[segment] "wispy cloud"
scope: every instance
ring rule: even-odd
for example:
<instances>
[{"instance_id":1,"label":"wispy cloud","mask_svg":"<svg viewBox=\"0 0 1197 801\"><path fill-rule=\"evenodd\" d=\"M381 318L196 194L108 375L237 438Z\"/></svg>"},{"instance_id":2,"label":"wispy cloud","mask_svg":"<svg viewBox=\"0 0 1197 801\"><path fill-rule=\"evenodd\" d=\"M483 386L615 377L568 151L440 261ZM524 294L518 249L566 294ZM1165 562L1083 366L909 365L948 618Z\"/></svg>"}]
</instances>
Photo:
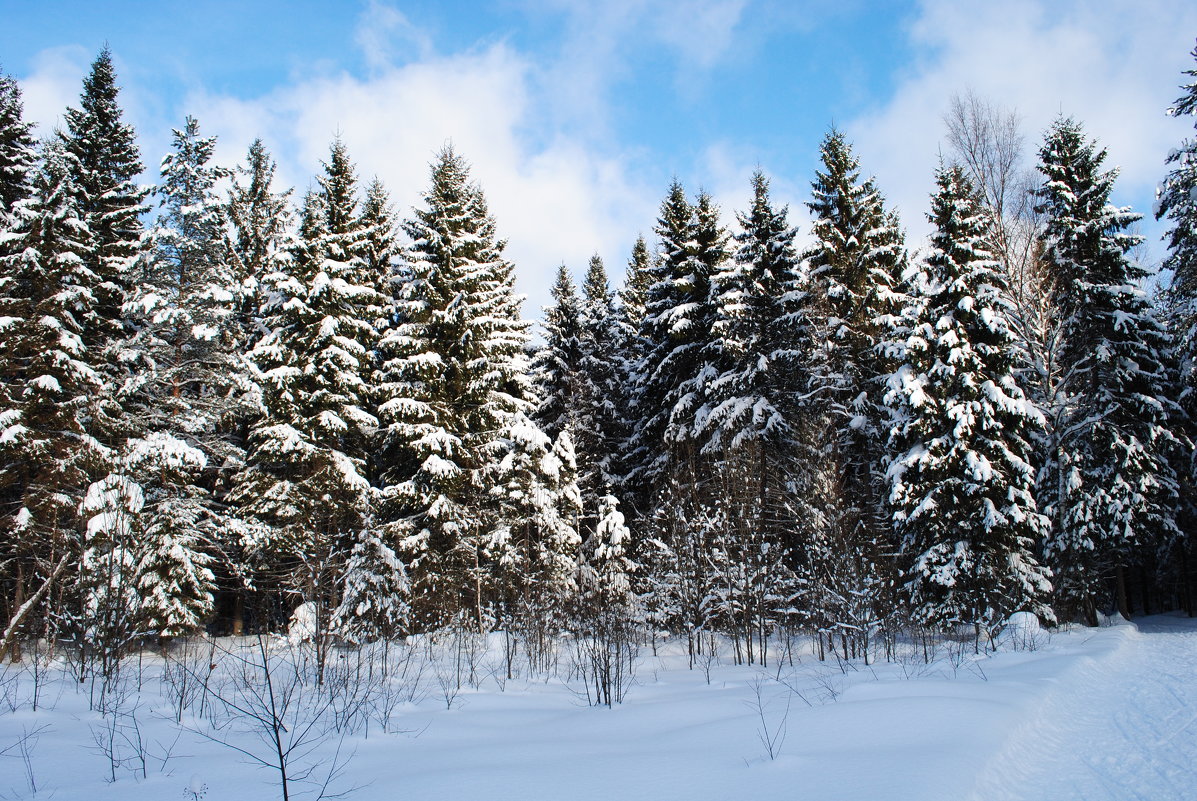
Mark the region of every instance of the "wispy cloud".
<instances>
[{"instance_id":1,"label":"wispy cloud","mask_svg":"<svg viewBox=\"0 0 1197 801\"><path fill-rule=\"evenodd\" d=\"M1130 4L1085 2L1081 0L1026 0L997 4L962 4L944 0L926 0L908 32L919 58L907 67L890 100L850 121L845 128L858 147L865 169L876 172L880 186L901 209L904 222L915 235L927 231L923 217L943 130L942 118L952 94L969 90L1002 106L1020 111L1025 120L1029 161L1033 162L1042 131L1060 114L1075 116L1109 151L1109 164L1122 167L1117 196L1147 213L1153 189L1163 172L1163 157L1183 135L1184 127L1162 113L1175 96L1197 25L1197 6L1154 0Z\"/></svg>"}]
</instances>

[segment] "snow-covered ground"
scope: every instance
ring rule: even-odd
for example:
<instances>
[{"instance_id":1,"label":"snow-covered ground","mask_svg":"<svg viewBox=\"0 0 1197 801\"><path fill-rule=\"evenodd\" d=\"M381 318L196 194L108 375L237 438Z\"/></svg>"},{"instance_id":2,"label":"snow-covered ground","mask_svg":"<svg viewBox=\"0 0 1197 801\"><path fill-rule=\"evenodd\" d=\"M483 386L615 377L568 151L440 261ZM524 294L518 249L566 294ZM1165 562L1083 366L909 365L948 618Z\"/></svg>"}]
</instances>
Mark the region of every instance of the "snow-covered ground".
<instances>
[{"instance_id":1,"label":"snow-covered ground","mask_svg":"<svg viewBox=\"0 0 1197 801\"><path fill-rule=\"evenodd\" d=\"M1041 799L1045 801L1197 799L1197 620L1159 615L1129 624L1043 635L1031 649L1004 649L995 655L974 657L971 647L943 648L930 666L916 652L899 664L821 664L809 654L769 669L728 664L728 655L688 671L683 643L666 643L655 657L644 648L625 702L612 709L588 707L579 682L550 677L505 679L499 639L473 661L477 685L454 690L457 674L469 678L470 658L448 665L443 660L456 651L442 644L436 666L416 647L385 700L371 695L353 736L317 736L292 759L293 770L315 765L323 776L338 745L352 758L330 792L359 786L349 797L363 801L402 799L674 799L890 799ZM162 680L163 660L147 654L127 666L107 717L89 709L90 683L80 684L53 667L40 678L40 709L29 708L34 678L28 667L9 669L0 684L0 797L137 801L186 798L232 801L278 797L276 773L254 765L231 745L270 759L270 745L233 718L197 683L215 660L213 675L230 672L236 658L192 649L188 685ZM179 688L190 694L180 728L175 712ZM299 735L305 715L289 718L284 740ZM211 687L237 702L232 683L212 680ZM316 797L312 785L299 783L291 797ZM287 690L286 671L275 671L276 691ZM338 709L334 706L312 733L328 728ZM558 662L560 676L568 674L569 657L563 653ZM369 696L368 680L355 690Z\"/></svg>"}]
</instances>

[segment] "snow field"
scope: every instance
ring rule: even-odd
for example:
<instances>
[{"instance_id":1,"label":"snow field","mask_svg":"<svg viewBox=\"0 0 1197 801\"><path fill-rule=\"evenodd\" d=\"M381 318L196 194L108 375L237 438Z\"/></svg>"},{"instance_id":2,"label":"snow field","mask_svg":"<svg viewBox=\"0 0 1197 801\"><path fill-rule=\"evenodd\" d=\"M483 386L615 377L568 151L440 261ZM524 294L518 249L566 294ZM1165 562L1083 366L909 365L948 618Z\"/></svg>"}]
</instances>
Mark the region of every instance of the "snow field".
<instances>
[{"instance_id":1,"label":"snow field","mask_svg":"<svg viewBox=\"0 0 1197 801\"><path fill-rule=\"evenodd\" d=\"M558 652L557 675L531 674L521 653L515 678L506 680L501 635L491 636L488 650L465 655L441 641L431 662L415 647L406 676L393 682L399 694L386 732L377 718L341 742L342 754L354 753L332 792L359 785L349 797L366 801L398 799L739 799L1006 799L1169 800L1197 797L1197 623L1177 617L1155 617L1139 623L1038 635L1034 649L975 656L969 643L943 645L930 665L915 651L898 663L819 663L808 651L779 667L731 666L726 645L718 659L688 671L684 640L642 650L626 702L611 709L590 707L569 672L568 649ZM108 717L89 709L89 683L79 684L57 662L42 669L39 711L30 709L35 680L30 662L5 668L0 684L0 790L4 798L113 799L135 801L200 797L233 801L278 797L276 776L225 746L200 736L201 730L260 755L264 742L225 715L200 714L196 695L180 728L172 712L173 685L164 678L162 657L146 653L124 668L125 698ZM145 778L133 748L117 743L123 762L115 769L98 744L109 720L119 717L126 735L132 711L147 753ZM340 737L317 737L307 763L326 771ZM292 798L317 797L312 784L296 784ZM208 653L196 651L187 663L202 673ZM293 653L281 641L274 646L279 657ZM216 672L230 670L227 656Z\"/></svg>"}]
</instances>

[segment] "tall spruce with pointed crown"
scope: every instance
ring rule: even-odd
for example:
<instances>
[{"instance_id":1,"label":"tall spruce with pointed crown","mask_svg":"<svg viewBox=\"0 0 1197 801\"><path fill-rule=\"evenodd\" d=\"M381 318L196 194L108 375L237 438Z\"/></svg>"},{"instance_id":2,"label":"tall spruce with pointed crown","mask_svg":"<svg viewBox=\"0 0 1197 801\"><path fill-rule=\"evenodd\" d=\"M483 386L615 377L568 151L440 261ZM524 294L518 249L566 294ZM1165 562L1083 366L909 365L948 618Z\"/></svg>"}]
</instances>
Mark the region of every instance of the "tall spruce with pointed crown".
<instances>
[{"instance_id":1,"label":"tall spruce with pointed crown","mask_svg":"<svg viewBox=\"0 0 1197 801\"><path fill-rule=\"evenodd\" d=\"M658 254L647 270L650 280L640 334L645 350L639 369L638 418L634 444L637 476L650 484L660 478L673 462L686 459L697 451L696 418L703 402L706 382L711 378L711 332L715 317L711 285L713 274L727 258L727 235L718 220L718 210L709 196L701 193L693 207L686 198L683 187L675 180L663 202L655 231L659 239Z\"/></svg>"},{"instance_id":2,"label":"tall spruce with pointed crown","mask_svg":"<svg viewBox=\"0 0 1197 801\"><path fill-rule=\"evenodd\" d=\"M556 279L550 291L553 303L544 309L544 345L537 351L533 364L536 388L540 403L535 416L537 423L551 436L555 436L568 427L576 431L582 409L584 388L582 384L583 335L580 303L574 281L567 267L563 264L558 267Z\"/></svg>"},{"instance_id":3,"label":"tall spruce with pointed crown","mask_svg":"<svg viewBox=\"0 0 1197 801\"><path fill-rule=\"evenodd\" d=\"M30 196L37 162L36 143L32 134L33 124L23 120L23 106L20 88L16 80L10 76L0 73L0 230L4 229L6 217L14 211L16 204Z\"/></svg>"},{"instance_id":4,"label":"tall spruce with pointed crown","mask_svg":"<svg viewBox=\"0 0 1197 801\"><path fill-rule=\"evenodd\" d=\"M768 182L759 171L753 177L753 204L747 213L737 214L740 226L735 254L713 277L716 316L713 328L712 351L713 377L708 383L698 423L704 451L714 462L723 524L717 551L723 555L720 617L752 662L758 657L754 641L763 646L761 634L777 622L773 603L793 590L789 567L796 512L792 490L799 454L799 383L804 377L804 351L809 348L802 265L794 247L795 230L787 221L788 209L775 209L769 196Z\"/></svg>"},{"instance_id":5,"label":"tall spruce with pointed crown","mask_svg":"<svg viewBox=\"0 0 1197 801\"><path fill-rule=\"evenodd\" d=\"M225 499L226 475L244 464L244 440L236 435L236 427L252 410L250 399L258 393L243 357L244 339L236 308L242 287L227 245L225 202L216 192L217 184L231 175L230 171L210 164L216 138L201 136L197 120L188 117L183 128L174 131L174 148L161 161L161 182L155 191L162 203L157 223L150 231L140 282L131 288L124 312L133 332L122 345L123 359L131 373L122 394L123 406L138 423L123 449L121 471L139 486L147 502L137 517L144 544L139 581L147 627L168 637L191 633L206 620L213 608L214 576L208 566L238 526L232 524Z\"/></svg>"},{"instance_id":6,"label":"tall spruce with pointed crown","mask_svg":"<svg viewBox=\"0 0 1197 801\"><path fill-rule=\"evenodd\" d=\"M292 215L287 202L292 190L276 192L273 186L276 165L260 139L255 139L248 149L245 163L237 167L230 189L225 213L229 223L228 258L239 285L236 301L240 341L248 350L259 337L258 321L262 300L262 283L267 275L277 271L280 260L286 257L287 243Z\"/></svg>"},{"instance_id":7,"label":"tall spruce with pointed crown","mask_svg":"<svg viewBox=\"0 0 1197 801\"><path fill-rule=\"evenodd\" d=\"M629 520L637 521L645 511L645 488L630 480L637 467L638 432L642 416L641 394L643 387L641 372L649 349L644 322L648 291L653 281L651 272L652 258L643 235L637 237L626 268L624 281L618 292L617 320L620 340L620 357L618 365L622 384L619 401L625 423L625 433L619 445L617 467L623 489L615 493L623 507L623 512Z\"/></svg>"},{"instance_id":8,"label":"tall spruce with pointed crown","mask_svg":"<svg viewBox=\"0 0 1197 801\"><path fill-rule=\"evenodd\" d=\"M580 315L582 327L582 372L587 387L584 415L574 435L579 456L579 481L587 507L587 518L598 519L597 501L603 496L622 489L621 451L628 434L628 379L630 371L626 362L625 337L615 296L610 287L603 259L596 254L590 259L583 287Z\"/></svg>"},{"instance_id":9,"label":"tall spruce with pointed crown","mask_svg":"<svg viewBox=\"0 0 1197 801\"><path fill-rule=\"evenodd\" d=\"M832 130L821 143L821 166L812 185L812 229L816 242L806 255L811 295L810 304L815 343L822 343L812 355L810 396L822 414L807 421L824 444L804 494L819 499L804 549L815 625L862 633L875 629L889 612L892 570L881 467L884 451L883 381L890 371L888 362L877 346L888 336L888 325L901 303L897 290L905 263L901 232L872 179L861 180L859 163L841 132ZM857 647L851 636L842 643L848 652Z\"/></svg>"},{"instance_id":10,"label":"tall spruce with pointed crown","mask_svg":"<svg viewBox=\"0 0 1197 801\"><path fill-rule=\"evenodd\" d=\"M27 208L34 191L37 155L31 124L24 121L20 87L13 77L0 73L0 319L4 320L0 333L6 342L5 353L0 356L0 408L5 416L0 419L0 431L6 431L17 422L20 393L25 378L24 363L13 348L16 327L28 311L28 282L24 262L19 256L26 248L30 221L22 218L33 210ZM19 448L6 449L0 459L0 564L16 566L15 552L21 543L13 536L13 527L25 493L23 463L24 457ZM0 570L0 587L16 589L11 595L14 609L23 602L24 581L18 574L21 570Z\"/></svg>"},{"instance_id":11,"label":"tall spruce with pointed crown","mask_svg":"<svg viewBox=\"0 0 1197 801\"><path fill-rule=\"evenodd\" d=\"M1013 612L1025 611L1048 618L1049 573L1038 562L1036 552L1049 527L1035 505L1032 437L1043 427L1043 417L1025 397L1014 376L1015 351L1006 279L988 244L989 222L961 168L940 167L929 220L935 226L929 253L913 279L902 365L890 378L887 400L894 411L889 474L895 530L901 546L903 592L917 622L942 629L967 623L992 636Z\"/></svg>"},{"instance_id":12,"label":"tall spruce with pointed crown","mask_svg":"<svg viewBox=\"0 0 1197 801\"><path fill-rule=\"evenodd\" d=\"M1172 282L1163 295L1175 342L1176 395L1182 408L1173 414L1172 428L1186 444L1179 450L1178 481L1181 493L1181 530L1188 531L1197 516L1197 477L1192 469L1194 444L1197 440L1197 139L1189 138L1169 154L1167 162L1171 167L1158 192L1156 218L1169 220L1168 249L1162 268L1173 272ZM1181 540L1165 541L1160 557L1163 567L1179 571L1183 606L1192 614L1194 610L1192 565L1194 561L1191 536L1185 535ZM1190 81L1181 87L1183 93L1168 110L1168 115L1193 117L1197 128L1197 67L1184 72ZM1197 61L1197 47L1190 54Z\"/></svg>"},{"instance_id":13,"label":"tall spruce with pointed crown","mask_svg":"<svg viewBox=\"0 0 1197 801\"><path fill-rule=\"evenodd\" d=\"M96 366L97 354L87 348L83 335L96 313L96 290L99 279L85 261L91 250L91 235L81 214L79 192L73 182L72 156L54 141L44 149L42 165L31 178L31 196L17 200L10 213L7 250L0 258L0 334L3 338L4 387L0 390L0 494L4 504L0 526L0 559L8 612L15 613L64 556L71 568L66 584L74 583L78 562L79 500L106 461L106 450L88 431L92 405L104 382Z\"/></svg>"},{"instance_id":14,"label":"tall spruce with pointed crown","mask_svg":"<svg viewBox=\"0 0 1197 801\"><path fill-rule=\"evenodd\" d=\"M122 307L128 287L132 260L136 257L143 228L141 220L148 191L135 185L134 180L143 170L133 128L123 121L111 51L106 46L93 63L84 83L79 108L69 108L65 114L66 130L59 134L73 158L74 180L81 194L80 205L84 220L92 232L92 251L88 256L88 265L101 279L97 292L97 323L84 333L88 345L104 347L120 336L122 325Z\"/></svg>"},{"instance_id":15,"label":"tall spruce with pointed crown","mask_svg":"<svg viewBox=\"0 0 1197 801\"><path fill-rule=\"evenodd\" d=\"M387 527L403 558L410 560L417 625L433 627L459 617L485 629L493 596L494 561L489 536L499 522L499 498L489 495L487 477L505 455L513 438L503 433L531 412L535 401L525 349L529 326L520 319L520 299L513 289L513 267L503 256L505 242L499 239L481 189L470 181L466 160L448 148L439 153L431 169L431 184L423 203L403 225L412 242L396 325L382 341L381 381L385 395L380 406L387 441L396 444L404 455L386 477Z\"/></svg>"},{"instance_id":16,"label":"tall spruce with pointed crown","mask_svg":"<svg viewBox=\"0 0 1197 801\"><path fill-rule=\"evenodd\" d=\"M267 525L265 540L256 544L256 551L275 566L305 601L314 604L319 639L327 638L343 595L346 560L361 541L361 530L371 524L371 488L364 474L366 457L378 424L368 410L367 385L376 332L372 321L380 317L383 299L372 285L361 257L354 170L343 142L334 142L318 188L305 197L299 236L288 259L265 277L264 325L269 332L249 354L259 373L265 412L250 431L249 466L232 495L234 501Z\"/></svg>"},{"instance_id":17,"label":"tall spruce with pointed crown","mask_svg":"<svg viewBox=\"0 0 1197 801\"><path fill-rule=\"evenodd\" d=\"M1061 392L1056 407L1048 410L1053 435L1048 440L1040 488L1044 505L1055 526L1045 553L1057 577L1058 599L1065 610L1095 624L1097 607L1112 599L1127 614L1123 571L1140 560L1140 550L1161 538L1175 539L1176 480L1166 455L1174 440L1167 428L1165 363L1172 343L1140 284L1149 274L1127 255L1142 238L1125 231L1140 216L1108 203L1117 173L1101 169L1107 153L1088 140L1077 122L1062 118L1052 124L1040 153L1041 188L1036 191L1037 211L1046 217L1041 246L1056 287L1054 305L1062 319Z\"/></svg>"}]
</instances>

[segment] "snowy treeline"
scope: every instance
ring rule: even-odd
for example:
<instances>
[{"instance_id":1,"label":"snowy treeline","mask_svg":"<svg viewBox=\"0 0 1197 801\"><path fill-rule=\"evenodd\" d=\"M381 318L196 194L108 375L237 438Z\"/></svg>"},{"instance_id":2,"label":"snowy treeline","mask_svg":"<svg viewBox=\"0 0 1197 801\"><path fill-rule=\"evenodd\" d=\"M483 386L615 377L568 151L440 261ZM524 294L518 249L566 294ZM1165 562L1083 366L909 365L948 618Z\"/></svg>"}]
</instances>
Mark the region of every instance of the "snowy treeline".
<instances>
[{"instance_id":1,"label":"snowy treeline","mask_svg":"<svg viewBox=\"0 0 1197 801\"><path fill-rule=\"evenodd\" d=\"M1169 155L1158 213L1172 221L1168 291L1148 294L1149 271L1134 260L1136 214L1109 204L1116 174L1077 122L1062 117L1046 132L1035 171L1020 165L1017 121L972 96L956 100L929 218L935 229L928 246L911 254L898 219L839 131L826 135L810 194L811 231L798 232L757 173L750 207L726 221L711 197L671 185L648 241L635 242L622 287L613 290L601 258L592 258L580 290L562 266L538 346L521 311L503 241L463 157L449 148L436 155L420 206L399 214L380 181L362 182L343 142L335 141L314 185L301 199L274 184L274 161L259 140L234 170L212 165L213 142L190 117L178 131L152 191L134 183L143 170L133 131L122 119L110 53L97 57L63 129L39 144L23 119L18 83L0 77L0 567L5 652L28 636L75 643L100 669L145 638L284 629L297 608L314 643L364 642L444 628L507 632L532 653L563 631L596 643L595 669L619 669L633 640L665 631L687 637L694 655L710 631L732 638L737 660L758 661L776 630L816 633L819 648L870 658L910 625L994 635L1012 613L1096 622L1098 609L1190 607L1194 358L1197 293L1197 142ZM1197 114L1197 83L1190 83L1172 113Z\"/></svg>"}]
</instances>

